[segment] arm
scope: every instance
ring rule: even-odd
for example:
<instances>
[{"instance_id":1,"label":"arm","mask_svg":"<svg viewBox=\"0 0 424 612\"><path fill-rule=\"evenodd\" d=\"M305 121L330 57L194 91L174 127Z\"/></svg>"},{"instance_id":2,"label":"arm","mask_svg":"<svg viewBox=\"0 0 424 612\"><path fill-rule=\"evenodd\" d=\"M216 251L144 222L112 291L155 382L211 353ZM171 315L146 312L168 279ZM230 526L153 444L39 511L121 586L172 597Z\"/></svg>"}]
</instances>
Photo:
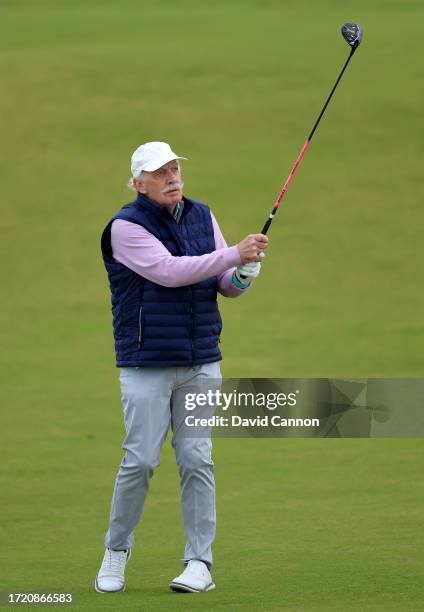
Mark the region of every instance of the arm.
<instances>
[{"instance_id":1,"label":"arm","mask_svg":"<svg viewBox=\"0 0 424 612\"><path fill-rule=\"evenodd\" d=\"M237 246L229 247L222 247L211 253L199 256L172 256L162 243L143 227L133 223L118 219L112 223L111 232L111 241L113 256L116 260L143 277L151 281L166 287L180 287L196 283L211 277L223 275L226 270L233 268L241 263L240 255Z\"/></svg>"},{"instance_id":2,"label":"arm","mask_svg":"<svg viewBox=\"0 0 424 612\"><path fill-rule=\"evenodd\" d=\"M235 285L233 281L233 275L235 271L235 266L241 264L235 264L234 266L218 275L218 290L224 297L237 297L244 293L246 288L240 288ZM213 214L211 212L213 226L214 230L215 244L217 250L228 248L217 221Z\"/></svg>"}]
</instances>

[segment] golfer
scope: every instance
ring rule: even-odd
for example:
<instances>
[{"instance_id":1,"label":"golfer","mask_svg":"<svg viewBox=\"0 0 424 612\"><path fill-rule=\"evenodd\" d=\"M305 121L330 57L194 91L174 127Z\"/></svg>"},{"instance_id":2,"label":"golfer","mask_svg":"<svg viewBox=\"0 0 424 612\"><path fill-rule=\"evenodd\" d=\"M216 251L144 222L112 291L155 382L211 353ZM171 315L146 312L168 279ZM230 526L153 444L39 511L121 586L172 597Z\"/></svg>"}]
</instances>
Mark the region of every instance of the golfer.
<instances>
[{"instance_id":1,"label":"golfer","mask_svg":"<svg viewBox=\"0 0 424 612\"><path fill-rule=\"evenodd\" d=\"M105 537L106 552L95 582L95 588L100 594L125 590L124 570L134 543L133 532L140 519L152 474L160 462L160 453L170 426L173 432L173 443L180 476L183 522L187 541L183 557L185 570L169 584L173 590L192 592L207 591L215 587L210 572L212 561L211 547L215 534L215 489L210 437L185 437L174 435L187 415L183 396L188 388L191 392L209 380L221 380L219 340L222 325L217 303L217 292L226 297L238 297L246 291L260 271L260 261L269 239L261 234L248 236L235 246L228 247L215 218L206 205L184 196L180 159L166 142L147 142L132 154L130 187L137 192L136 199L119 210L106 226L101 239L102 253L110 284L116 357L116 364L120 371L121 394L126 434L123 444L125 452L116 479L111 506L109 527Z\"/></svg>"}]
</instances>

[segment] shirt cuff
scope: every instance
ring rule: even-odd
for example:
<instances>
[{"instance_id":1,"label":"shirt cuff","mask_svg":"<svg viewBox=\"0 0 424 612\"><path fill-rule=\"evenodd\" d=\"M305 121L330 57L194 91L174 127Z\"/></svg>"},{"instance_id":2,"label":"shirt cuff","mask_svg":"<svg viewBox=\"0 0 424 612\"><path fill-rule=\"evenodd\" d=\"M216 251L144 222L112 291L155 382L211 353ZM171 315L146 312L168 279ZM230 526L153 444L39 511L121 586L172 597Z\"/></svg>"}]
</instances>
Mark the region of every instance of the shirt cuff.
<instances>
[{"instance_id":1,"label":"shirt cuff","mask_svg":"<svg viewBox=\"0 0 424 612\"><path fill-rule=\"evenodd\" d=\"M227 247L228 249L229 263L229 267L235 266L236 267L241 265L242 263L239 251L237 245L231 247Z\"/></svg>"}]
</instances>

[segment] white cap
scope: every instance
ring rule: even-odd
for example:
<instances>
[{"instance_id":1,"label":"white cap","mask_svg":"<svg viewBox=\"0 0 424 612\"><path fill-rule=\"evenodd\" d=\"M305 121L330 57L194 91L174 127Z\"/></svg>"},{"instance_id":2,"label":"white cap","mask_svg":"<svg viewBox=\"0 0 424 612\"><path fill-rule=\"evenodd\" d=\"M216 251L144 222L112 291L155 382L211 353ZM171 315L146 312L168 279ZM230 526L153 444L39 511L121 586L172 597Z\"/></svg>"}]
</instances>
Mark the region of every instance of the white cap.
<instances>
[{"instance_id":1,"label":"white cap","mask_svg":"<svg viewBox=\"0 0 424 612\"><path fill-rule=\"evenodd\" d=\"M133 178L138 178L143 170L150 172L158 169L167 163L174 160L187 159L187 158L178 156L173 152L168 144L163 142L156 141L146 143L138 147L131 157L131 171Z\"/></svg>"}]
</instances>

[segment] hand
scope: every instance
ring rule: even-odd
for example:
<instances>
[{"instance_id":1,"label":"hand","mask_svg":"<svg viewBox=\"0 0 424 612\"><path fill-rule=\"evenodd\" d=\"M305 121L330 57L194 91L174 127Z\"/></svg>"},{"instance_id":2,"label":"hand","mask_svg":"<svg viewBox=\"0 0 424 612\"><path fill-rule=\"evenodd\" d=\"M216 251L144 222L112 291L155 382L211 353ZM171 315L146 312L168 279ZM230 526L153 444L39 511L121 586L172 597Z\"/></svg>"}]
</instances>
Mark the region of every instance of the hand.
<instances>
[{"instance_id":1,"label":"hand","mask_svg":"<svg viewBox=\"0 0 424 612\"><path fill-rule=\"evenodd\" d=\"M243 264L254 262L260 262L263 257L263 252L266 248L268 244L268 236L261 234L256 234L252 235L249 235L244 239L237 245L242 263Z\"/></svg>"},{"instance_id":2,"label":"hand","mask_svg":"<svg viewBox=\"0 0 424 612\"><path fill-rule=\"evenodd\" d=\"M233 275L233 284L242 289L245 289L249 287L254 279L260 274L261 264L258 262L252 262L237 267Z\"/></svg>"},{"instance_id":3,"label":"hand","mask_svg":"<svg viewBox=\"0 0 424 612\"><path fill-rule=\"evenodd\" d=\"M235 275L240 283L248 285L259 275L261 267L261 263L257 262L251 262L253 263L244 264L236 268Z\"/></svg>"}]
</instances>

